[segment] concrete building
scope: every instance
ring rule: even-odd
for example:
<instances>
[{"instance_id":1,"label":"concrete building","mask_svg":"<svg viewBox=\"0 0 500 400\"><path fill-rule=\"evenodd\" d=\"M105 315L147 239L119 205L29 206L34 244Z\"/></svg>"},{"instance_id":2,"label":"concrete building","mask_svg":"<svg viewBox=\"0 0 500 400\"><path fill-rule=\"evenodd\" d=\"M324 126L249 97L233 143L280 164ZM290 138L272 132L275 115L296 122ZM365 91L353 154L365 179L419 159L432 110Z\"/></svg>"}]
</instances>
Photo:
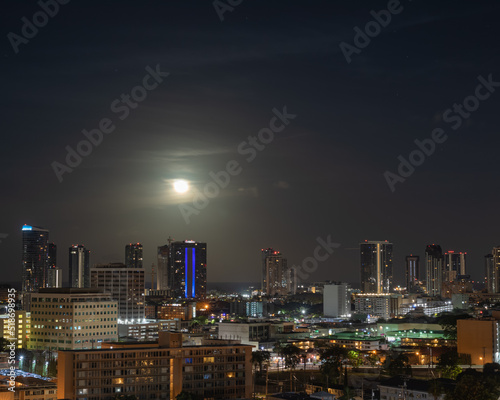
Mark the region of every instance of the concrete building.
<instances>
[{"instance_id":1,"label":"concrete building","mask_svg":"<svg viewBox=\"0 0 500 400\"><path fill-rule=\"evenodd\" d=\"M22 228L22 293L35 292L42 288L48 287L48 274L49 258L48 247L49 231L45 229L24 224ZM25 311L30 311L28 306Z\"/></svg>"},{"instance_id":2,"label":"concrete building","mask_svg":"<svg viewBox=\"0 0 500 400\"><path fill-rule=\"evenodd\" d=\"M364 293L362 294L355 294L355 313L360 314L366 314L374 317L378 317L386 319L396 316L400 314L400 306L402 303L402 295L398 294L376 294Z\"/></svg>"},{"instance_id":3,"label":"concrete building","mask_svg":"<svg viewBox=\"0 0 500 400\"><path fill-rule=\"evenodd\" d=\"M125 252L125 263L128 268L132 268L139 269L143 268L143 246L139 243L131 243L126 245Z\"/></svg>"},{"instance_id":4,"label":"concrete building","mask_svg":"<svg viewBox=\"0 0 500 400\"><path fill-rule=\"evenodd\" d=\"M485 257L485 286L488 293L498 293L498 270L495 265L494 258L492 254L486 254Z\"/></svg>"},{"instance_id":5,"label":"concrete building","mask_svg":"<svg viewBox=\"0 0 500 400\"><path fill-rule=\"evenodd\" d=\"M105 294L96 289L58 288L60 289L41 289L39 293L31 293L31 325L28 349L33 350L55 350L100 348L103 343L118 340L117 329L117 302L111 299L110 294Z\"/></svg>"},{"instance_id":6,"label":"concrete building","mask_svg":"<svg viewBox=\"0 0 500 400\"><path fill-rule=\"evenodd\" d=\"M457 252L450 250L445 252L443 256L443 282L450 282L456 280L458 276L462 275L466 275L466 252Z\"/></svg>"},{"instance_id":7,"label":"concrete building","mask_svg":"<svg viewBox=\"0 0 500 400\"><path fill-rule=\"evenodd\" d=\"M112 263L110 264L96 264L91 270L91 287L101 289L103 292L111 294L111 298L118 302L118 316L119 322L124 321L142 321L145 317L145 302L144 298L145 284L145 273L144 269L136 268L127 268L124 264L118 263Z\"/></svg>"},{"instance_id":8,"label":"concrete building","mask_svg":"<svg viewBox=\"0 0 500 400\"><path fill-rule=\"evenodd\" d=\"M500 313L493 311L493 318L475 319L463 319L457 321L457 352L460 354L470 354L472 365L483 365L487 363L498 363L500 360L500 325L498 320Z\"/></svg>"},{"instance_id":9,"label":"concrete building","mask_svg":"<svg viewBox=\"0 0 500 400\"><path fill-rule=\"evenodd\" d=\"M222 322L218 324L218 338L226 340L240 340L242 344L246 344L258 346L259 342L267 342L276 340L279 335L285 333L292 333L294 329L294 324L291 322Z\"/></svg>"},{"instance_id":10,"label":"concrete building","mask_svg":"<svg viewBox=\"0 0 500 400\"><path fill-rule=\"evenodd\" d=\"M433 317L440 313L445 312L451 312L453 309L453 305L451 300L441 301L435 301L428 298L418 298L415 302L411 303L401 304L400 307L400 315L412 314L421 314Z\"/></svg>"},{"instance_id":11,"label":"concrete building","mask_svg":"<svg viewBox=\"0 0 500 400\"><path fill-rule=\"evenodd\" d=\"M250 398L252 393L251 347L226 341L212 340L201 346L182 346L182 333L161 332L158 342L127 344L118 343L109 345L106 349L95 350L59 351L58 386L58 399L68 399L111 400L117 395L124 394L136 397L141 400L174 399L182 391L207 399L223 398L225 399Z\"/></svg>"},{"instance_id":12,"label":"concrete building","mask_svg":"<svg viewBox=\"0 0 500 400\"><path fill-rule=\"evenodd\" d=\"M187 329L190 323L184 323L179 320L147 320L144 322L138 323L118 324L118 336L121 338L129 338L139 340L153 341L158 339L160 331L181 331L181 329Z\"/></svg>"},{"instance_id":13,"label":"concrete building","mask_svg":"<svg viewBox=\"0 0 500 400\"><path fill-rule=\"evenodd\" d=\"M325 317L350 317L351 313L351 295L349 291L349 285L346 283L339 283L337 284L325 285L323 288L323 313Z\"/></svg>"}]
</instances>

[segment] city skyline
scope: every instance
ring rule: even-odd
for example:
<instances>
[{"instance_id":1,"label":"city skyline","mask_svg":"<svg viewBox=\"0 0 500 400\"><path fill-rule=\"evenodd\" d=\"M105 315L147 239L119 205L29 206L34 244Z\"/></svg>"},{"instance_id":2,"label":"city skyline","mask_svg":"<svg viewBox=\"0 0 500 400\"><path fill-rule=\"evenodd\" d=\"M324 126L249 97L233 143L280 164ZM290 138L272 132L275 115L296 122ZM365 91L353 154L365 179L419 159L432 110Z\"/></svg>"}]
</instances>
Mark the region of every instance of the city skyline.
<instances>
[{"instance_id":1,"label":"city skyline","mask_svg":"<svg viewBox=\"0 0 500 400\"><path fill-rule=\"evenodd\" d=\"M496 4L481 0L473 3L447 0L434 4L402 2L403 10L365 46L346 58L345 45L354 46L356 28L362 30L387 3L342 2L289 2L286 7L262 2L243 3L220 18L211 2L158 4L146 1L141 8L125 0L117 17L115 6L100 4L100 10L70 1L27 43L19 44L16 52L6 37L4 43L7 106L4 110L4 132L13 132L0 150L3 168L3 212L0 222L0 271L15 271L11 279L19 281L19 226L26 222L51 229L51 239L61 250L80 242L92 249L95 263L123 260L123 244L140 242L144 247L144 269L156 261L156 248L166 243L169 234L180 240L191 238L211 243L209 281L259 281L259 248L274 247L286 254L291 266L313 255L318 236L341 244L307 279L332 279L359 283L357 258L350 249L365 239L387 238L395 244L394 281L404 283L405 256L413 253L423 258L427 243L467 252L467 270L476 281L483 277L484 257L500 240L493 227L499 188L496 184L496 111L498 100ZM2 19L6 33L21 34L24 16L28 21L40 10L36 4L10 2ZM67 166L61 177L55 173L53 163ZM121 98L132 94L139 99L127 106ZM242 267L235 271L233 260L240 255ZM187 206L188 222L178 206ZM25 188L38 195L26 199ZM205 191L214 197L196 199ZM427 191L433 196L416 196ZM87 20L95 22L89 31Z\"/></svg>"}]
</instances>

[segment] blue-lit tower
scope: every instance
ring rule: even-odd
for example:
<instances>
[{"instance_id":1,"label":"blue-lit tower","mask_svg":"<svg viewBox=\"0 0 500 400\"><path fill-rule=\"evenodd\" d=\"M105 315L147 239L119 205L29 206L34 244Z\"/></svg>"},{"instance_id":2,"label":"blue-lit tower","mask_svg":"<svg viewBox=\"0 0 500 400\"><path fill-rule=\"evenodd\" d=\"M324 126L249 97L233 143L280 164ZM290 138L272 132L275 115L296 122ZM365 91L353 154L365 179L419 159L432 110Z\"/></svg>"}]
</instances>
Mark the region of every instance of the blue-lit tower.
<instances>
[{"instance_id":1,"label":"blue-lit tower","mask_svg":"<svg viewBox=\"0 0 500 400\"><path fill-rule=\"evenodd\" d=\"M168 281L172 296L178 298L189 298L202 299L206 297L207 272L206 271L206 243L189 240L179 241L171 242L169 246L169 274Z\"/></svg>"}]
</instances>

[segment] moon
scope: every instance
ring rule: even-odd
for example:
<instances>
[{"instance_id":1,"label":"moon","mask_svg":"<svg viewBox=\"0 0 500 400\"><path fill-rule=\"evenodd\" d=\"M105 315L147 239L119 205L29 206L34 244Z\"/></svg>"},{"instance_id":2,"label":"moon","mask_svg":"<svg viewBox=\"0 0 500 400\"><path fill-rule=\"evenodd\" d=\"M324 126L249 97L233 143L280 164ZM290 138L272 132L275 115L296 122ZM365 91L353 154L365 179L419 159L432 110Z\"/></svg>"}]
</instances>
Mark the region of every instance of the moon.
<instances>
[{"instance_id":1,"label":"moon","mask_svg":"<svg viewBox=\"0 0 500 400\"><path fill-rule=\"evenodd\" d=\"M174 190L178 193L184 193L188 191L189 189L189 185L187 181L185 180L175 180L173 184L173 186Z\"/></svg>"}]
</instances>

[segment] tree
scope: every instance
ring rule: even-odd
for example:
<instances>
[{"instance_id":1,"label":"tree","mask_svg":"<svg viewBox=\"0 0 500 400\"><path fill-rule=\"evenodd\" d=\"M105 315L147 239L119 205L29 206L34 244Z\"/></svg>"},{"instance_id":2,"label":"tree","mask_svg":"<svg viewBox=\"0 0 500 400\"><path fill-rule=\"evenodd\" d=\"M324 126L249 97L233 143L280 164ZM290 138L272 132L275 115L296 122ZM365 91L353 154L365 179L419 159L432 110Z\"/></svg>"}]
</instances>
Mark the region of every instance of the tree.
<instances>
[{"instance_id":1,"label":"tree","mask_svg":"<svg viewBox=\"0 0 500 400\"><path fill-rule=\"evenodd\" d=\"M457 321L461 319L466 319L470 318L470 314L465 314L442 314L439 318L438 322L441 326L443 328L445 337L449 339L457 339Z\"/></svg>"},{"instance_id":2,"label":"tree","mask_svg":"<svg viewBox=\"0 0 500 400\"><path fill-rule=\"evenodd\" d=\"M451 379L456 379L458 375L462 372L462 368L459 365L460 358L456 350L457 349L451 349L441 355L438 359L438 363L436 367L436 370L441 373L441 377Z\"/></svg>"},{"instance_id":3,"label":"tree","mask_svg":"<svg viewBox=\"0 0 500 400\"><path fill-rule=\"evenodd\" d=\"M362 358L360 356L359 352L354 350L352 350L348 352L347 356L349 360L349 362L353 367L354 368L358 368L363 362Z\"/></svg>"},{"instance_id":4,"label":"tree","mask_svg":"<svg viewBox=\"0 0 500 400\"><path fill-rule=\"evenodd\" d=\"M198 400L199 398L199 397L190 393L183 391L177 395L175 399L178 400Z\"/></svg>"},{"instance_id":5,"label":"tree","mask_svg":"<svg viewBox=\"0 0 500 400\"><path fill-rule=\"evenodd\" d=\"M320 350L320 358L322 362L320 369L321 373L327 378L331 378L339 383L342 373L342 363L347 356L347 349L336 346L332 346Z\"/></svg>"},{"instance_id":6,"label":"tree","mask_svg":"<svg viewBox=\"0 0 500 400\"><path fill-rule=\"evenodd\" d=\"M253 365L258 365L259 367L259 373L263 372L262 371L262 365L268 363L270 359L270 353L267 351L263 351L260 350L252 352L252 356L251 361Z\"/></svg>"},{"instance_id":7,"label":"tree","mask_svg":"<svg viewBox=\"0 0 500 400\"><path fill-rule=\"evenodd\" d=\"M446 394L445 400L497 400L500 395L500 385L498 379L487 374L480 373L472 369L468 369L457 377L457 384L454 390Z\"/></svg>"},{"instance_id":8,"label":"tree","mask_svg":"<svg viewBox=\"0 0 500 400\"><path fill-rule=\"evenodd\" d=\"M383 367L384 372L391 376L402 375L406 375L411 376L412 374L411 366L409 362L408 356L403 353L395 354L397 353L388 354L384 362Z\"/></svg>"},{"instance_id":9,"label":"tree","mask_svg":"<svg viewBox=\"0 0 500 400\"><path fill-rule=\"evenodd\" d=\"M282 348L282 354L284 358L285 366L292 369L292 371L296 367L300 360L299 355L300 357L301 352L300 348L292 344L288 344Z\"/></svg>"}]
</instances>

